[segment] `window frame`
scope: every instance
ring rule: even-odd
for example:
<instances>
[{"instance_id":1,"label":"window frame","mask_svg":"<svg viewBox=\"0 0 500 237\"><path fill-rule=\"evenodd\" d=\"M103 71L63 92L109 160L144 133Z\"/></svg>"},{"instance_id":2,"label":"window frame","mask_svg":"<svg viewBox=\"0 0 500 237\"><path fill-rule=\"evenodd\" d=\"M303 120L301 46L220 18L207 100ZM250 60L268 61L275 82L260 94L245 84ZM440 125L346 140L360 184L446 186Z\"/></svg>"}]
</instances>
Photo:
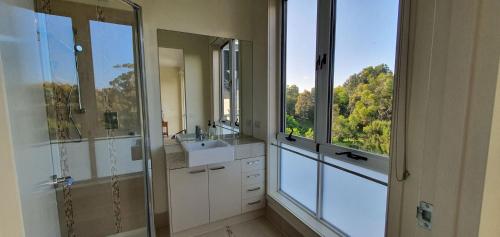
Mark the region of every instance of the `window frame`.
<instances>
[{"instance_id":1,"label":"window frame","mask_svg":"<svg viewBox=\"0 0 500 237\"><path fill-rule=\"evenodd\" d=\"M220 46L219 51L220 70L219 81L219 121L221 125L231 129L233 131L239 131L239 127L234 124L236 123L238 114L237 109L239 106L241 109L241 105L238 106L237 104L242 102L237 98L237 94L238 88L240 83L235 79L239 73L236 69L236 65L241 61L237 59L238 56L235 49L236 47L236 39L231 39L226 42ZM230 119L228 120L223 119L224 117L224 100L223 96L224 86L224 78L225 74L224 69L225 60L223 51L226 46L229 46L230 58L230 63L231 67L230 71L231 84L230 107ZM229 124L226 123L229 122Z\"/></svg>"},{"instance_id":2,"label":"window frame","mask_svg":"<svg viewBox=\"0 0 500 237\"><path fill-rule=\"evenodd\" d=\"M327 67L316 71L315 85L316 91L315 117L314 126L315 131L313 140L285 133L286 123L286 68L287 4L288 0L282 0L279 9L278 22L279 32L279 69L277 89L278 100L277 107L277 133L273 151L276 151L276 160L271 162L277 169L275 175L273 170L270 171L271 183L275 190L270 189L270 195L280 203L287 205L292 204L300 209L299 216L313 222L321 233L330 231L341 236L348 236L347 234L323 218L323 187L325 158L338 160L359 167L387 175L387 198L389 198L389 182L391 178L391 157L405 152L398 149L403 145L395 143L396 136L406 138L406 124L407 84L406 79L408 63L408 39L410 24L409 16L410 10L409 0L399 0L397 28L393 92L392 106L393 112L391 123L391 130L390 151L388 155L381 155L357 149L342 146L331 143L331 132L333 93L333 66L335 54L335 14L336 0L318 0L317 25L317 39L316 60L319 60L321 55L325 55ZM285 144L316 153L318 154L318 170L317 174L318 192L316 197L317 207L316 213L312 212L306 207L281 189L281 144ZM360 161L339 157L334 153L347 152L367 157L368 161ZM386 218L390 214L386 211ZM295 141L290 141L289 136Z\"/></svg>"},{"instance_id":3,"label":"window frame","mask_svg":"<svg viewBox=\"0 0 500 237\"><path fill-rule=\"evenodd\" d=\"M316 61L323 56L320 55L326 55L326 65L329 65L324 69L316 70L316 75L315 84L317 89L315 94L316 102L315 106L314 133L314 139L308 139L303 137L291 135L297 141L291 142L286 139L290 135L285 133L286 122L286 42L287 4L288 0L282 0L281 49L281 63L280 67L281 71L279 95L280 101L279 106L279 131L276 138L281 142L292 144L302 149L310 150L314 147L314 152L318 152L335 159L375 171L388 175L389 171L388 166L390 154L387 156L353 148L338 145L331 143L331 129L333 94L332 90L333 82L333 66L335 54L334 53L335 47L334 43L335 37L335 0L318 0L317 46ZM340 158L335 153L348 151L368 158L368 161L358 161L350 159ZM395 60L394 81L399 80L397 71L399 70L398 65L399 57L396 51ZM399 45L401 17L401 13L398 17L398 36L397 43ZM397 108L394 102L397 94L395 82L393 90L393 108ZM391 128L395 121L395 115L391 122ZM406 0L399 0L400 5ZM402 12L401 5L398 13ZM325 38L329 40L320 40Z\"/></svg>"}]
</instances>

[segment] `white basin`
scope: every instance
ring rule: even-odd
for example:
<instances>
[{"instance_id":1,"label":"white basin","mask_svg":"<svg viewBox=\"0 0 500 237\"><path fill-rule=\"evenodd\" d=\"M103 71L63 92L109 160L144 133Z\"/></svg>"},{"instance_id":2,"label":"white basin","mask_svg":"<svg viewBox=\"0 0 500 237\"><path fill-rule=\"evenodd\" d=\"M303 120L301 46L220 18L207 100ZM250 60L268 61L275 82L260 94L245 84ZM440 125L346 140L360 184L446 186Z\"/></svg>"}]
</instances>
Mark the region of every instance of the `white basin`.
<instances>
[{"instance_id":1,"label":"white basin","mask_svg":"<svg viewBox=\"0 0 500 237\"><path fill-rule=\"evenodd\" d=\"M188 141L180 142L185 152L188 167L192 167L212 164L233 161L234 159L234 147L230 145L226 142L221 140L209 140L205 141Z\"/></svg>"}]
</instances>

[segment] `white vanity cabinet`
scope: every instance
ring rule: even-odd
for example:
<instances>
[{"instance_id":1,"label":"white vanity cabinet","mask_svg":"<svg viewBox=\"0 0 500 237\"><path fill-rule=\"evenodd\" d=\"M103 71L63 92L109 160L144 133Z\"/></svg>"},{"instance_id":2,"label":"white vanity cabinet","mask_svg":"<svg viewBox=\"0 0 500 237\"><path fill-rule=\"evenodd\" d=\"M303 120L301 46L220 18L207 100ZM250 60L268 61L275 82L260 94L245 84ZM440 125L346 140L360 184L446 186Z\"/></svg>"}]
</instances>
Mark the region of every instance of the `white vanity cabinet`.
<instances>
[{"instance_id":1,"label":"white vanity cabinet","mask_svg":"<svg viewBox=\"0 0 500 237\"><path fill-rule=\"evenodd\" d=\"M185 168L170 170L169 178L170 180L170 201L175 205L171 205L171 227L173 232L177 232L205 224L209 223L210 214L208 194L209 193L208 172L205 166L200 168Z\"/></svg>"},{"instance_id":2,"label":"white vanity cabinet","mask_svg":"<svg viewBox=\"0 0 500 237\"><path fill-rule=\"evenodd\" d=\"M209 189L210 211L210 222L213 222L241 214L241 203L242 199L241 186L241 163L238 159L234 161L215 165L211 165L208 167L209 173Z\"/></svg>"},{"instance_id":3,"label":"white vanity cabinet","mask_svg":"<svg viewBox=\"0 0 500 237\"><path fill-rule=\"evenodd\" d=\"M242 196L242 213L253 211L265 207L265 200L264 196L265 190L265 159L264 155L259 157L249 158L241 160L242 164L242 190L241 188Z\"/></svg>"},{"instance_id":4,"label":"white vanity cabinet","mask_svg":"<svg viewBox=\"0 0 500 237\"><path fill-rule=\"evenodd\" d=\"M235 146L235 160L233 161L191 168L186 168L186 160L183 152L173 148L168 147L167 157L168 186L171 232L172 236L184 236L197 227L206 228L206 224L211 224L226 219L238 216L265 207L265 154L263 141L254 143L240 144Z\"/></svg>"}]
</instances>

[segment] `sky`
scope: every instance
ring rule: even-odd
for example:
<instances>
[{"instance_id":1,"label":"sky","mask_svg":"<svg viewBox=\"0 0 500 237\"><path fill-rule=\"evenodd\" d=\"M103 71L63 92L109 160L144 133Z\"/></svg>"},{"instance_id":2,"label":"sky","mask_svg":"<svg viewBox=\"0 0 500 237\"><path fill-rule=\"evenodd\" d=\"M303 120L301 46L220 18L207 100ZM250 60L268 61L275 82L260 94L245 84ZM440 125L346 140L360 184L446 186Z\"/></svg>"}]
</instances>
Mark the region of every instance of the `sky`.
<instances>
[{"instance_id":1,"label":"sky","mask_svg":"<svg viewBox=\"0 0 500 237\"><path fill-rule=\"evenodd\" d=\"M113 68L113 66L134 62L132 32L132 27L127 25L121 25L117 24L93 21L90 21L93 63L95 82L96 88L102 88L109 87L109 82L121 74L131 70L126 68Z\"/></svg>"},{"instance_id":2,"label":"sky","mask_svg":"<svg viewBox=\"0 0 500 237\"><path fill-rule=\"evenodd\" d=\"M374 66L384 63L394 70L397 31L398 5L398 0L337 0L336 21L335 55L334 68L334 86L342 85L350 75L360 72L365 66ZM309 90L314 87L316 39L316 25L317 5L315 0L287 0L287 29L286 76L288 85L296 84L302 92L305 89Z\"/></svg>"}]
</instances>

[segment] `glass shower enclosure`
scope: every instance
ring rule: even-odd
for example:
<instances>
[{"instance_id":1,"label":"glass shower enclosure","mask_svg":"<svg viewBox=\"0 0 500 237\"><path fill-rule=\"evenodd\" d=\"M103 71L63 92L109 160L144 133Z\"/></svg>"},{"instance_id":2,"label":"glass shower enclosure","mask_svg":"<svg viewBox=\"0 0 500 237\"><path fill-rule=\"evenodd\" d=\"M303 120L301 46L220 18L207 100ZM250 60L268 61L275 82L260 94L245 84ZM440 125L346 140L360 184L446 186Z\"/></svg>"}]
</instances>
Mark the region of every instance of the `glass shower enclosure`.
<instances>
[{"instance_id":1,"label":"glass shower enclosure","mask_svg":"<svg viewBox=\"0 0 500 237\"><path fill-rule=\"evenodd\" d=\"M131 2L119 0L98 1L36 0L38 36L44 81L45 103L47 114L54 172L53 180L56 193L61 236L83 236L87 237L116 236L153 236L150 226L153 224L150 201L150 184L148 142L147 120L143 89L142 58L140 20L140 8Z\"/></svg>"}]
</instances>

